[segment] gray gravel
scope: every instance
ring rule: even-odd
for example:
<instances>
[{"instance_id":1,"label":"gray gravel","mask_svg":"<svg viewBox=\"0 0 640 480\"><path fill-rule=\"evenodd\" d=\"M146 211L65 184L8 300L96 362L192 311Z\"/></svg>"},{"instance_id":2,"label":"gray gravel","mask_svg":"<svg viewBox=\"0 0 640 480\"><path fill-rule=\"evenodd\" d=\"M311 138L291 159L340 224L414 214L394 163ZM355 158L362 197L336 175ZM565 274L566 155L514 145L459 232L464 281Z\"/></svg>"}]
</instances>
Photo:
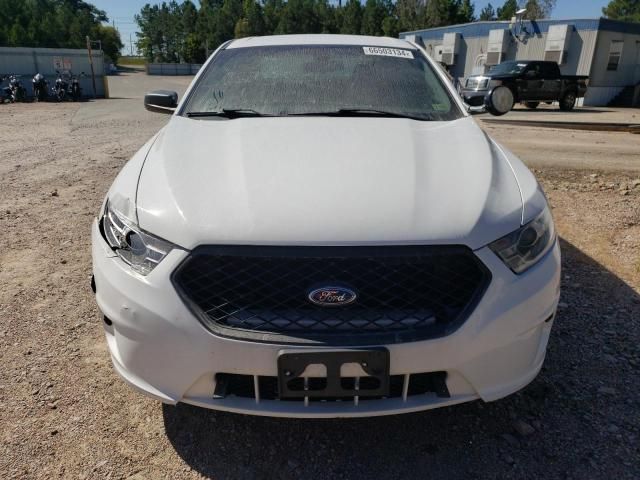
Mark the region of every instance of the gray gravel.
<instances>
[{"instance_id":1,"label":"gray gravel","mask_svg":"<svg viewBox=\"0 0 640 480\"><path fill-rule=\"evenodd\" d=\"M537 379L520 393L489 405L478 402L416 414L357 420L285 420L220 413L184 406L163 406L130 390L111 369L100 322L90 288L89 226L111 181L126 160L167 118L143 112L139 100L122 99L105 102L0 106L4 133L0 148L0 428L0 478L130 478L139 480L161 478L270 479L274 478L507 479L640 479L640 408L638 393L640 382L640 185L637 171L567 170L562 164L536 171L549 195L563 243L563 297L545 365ZM590 154L606 165L600 143L615 143L620 137L597 133L585 140L599 146ZM515 144L516 153L536 147L536 134L519 132L531 139L529 145ZM122 78L135 85L135 75ZM588 157L589 143L580 146Z\"/></svg>"}]
</instances>

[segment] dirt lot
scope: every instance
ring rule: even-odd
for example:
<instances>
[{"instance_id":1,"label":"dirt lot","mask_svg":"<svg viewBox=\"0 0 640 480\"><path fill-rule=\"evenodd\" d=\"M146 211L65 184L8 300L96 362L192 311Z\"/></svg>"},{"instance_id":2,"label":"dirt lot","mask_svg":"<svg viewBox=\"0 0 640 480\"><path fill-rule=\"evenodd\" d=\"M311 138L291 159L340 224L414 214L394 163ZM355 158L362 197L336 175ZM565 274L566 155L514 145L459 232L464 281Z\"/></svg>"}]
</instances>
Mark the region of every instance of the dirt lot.
<instances>
[{"instance_id":1,"label":"dirt lot","mask_svg":"<svg viewBox=\"0 0 640 480\"><path fill-rule=\"evenodd\" d=\"M213 478L217 479L328 478L455 479L459 478L636 479L640 477L640 183L640 136L623 133L599 133L493 126L487 129L531 164L549 195L563 244L563 297L543 372L529 387L514 396L491 404L475 403L416 414L361 420L279 420L212 412L184 406L164 406L134 393L113 373L103 339L102 327L90 288L90 224L110 183L127 159L166 121L166 117L145 112L139 100L144 89L162 85L183 89L187 79L150 79L140 75L128 75L112 80L111 93L119 99L78 104L33 104L0 106L3 129L0 156L0 478Z\"/></svg>"}]
</instances>

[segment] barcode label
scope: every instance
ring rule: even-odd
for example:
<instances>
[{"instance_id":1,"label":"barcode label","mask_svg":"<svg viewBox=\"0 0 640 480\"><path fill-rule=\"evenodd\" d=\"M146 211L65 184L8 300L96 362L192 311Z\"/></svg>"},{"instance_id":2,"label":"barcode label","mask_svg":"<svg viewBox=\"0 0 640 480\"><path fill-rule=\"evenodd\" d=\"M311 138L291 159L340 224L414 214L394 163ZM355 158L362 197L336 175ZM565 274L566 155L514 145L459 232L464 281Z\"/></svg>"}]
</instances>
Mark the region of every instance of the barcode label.
<instances>
[{"instance_id":1,"label":"barcode label","mask_svg":"<svg viewBox=\"0 0 640 480\"><path fill-rule=\"evenodd\" d=\"M385 56L402 58L409 59L414 59L413 53L409 50L400 49L383 47L373 47L367 46L363 48L365 55L370 55Z\"/></svg>"}]
</instances>

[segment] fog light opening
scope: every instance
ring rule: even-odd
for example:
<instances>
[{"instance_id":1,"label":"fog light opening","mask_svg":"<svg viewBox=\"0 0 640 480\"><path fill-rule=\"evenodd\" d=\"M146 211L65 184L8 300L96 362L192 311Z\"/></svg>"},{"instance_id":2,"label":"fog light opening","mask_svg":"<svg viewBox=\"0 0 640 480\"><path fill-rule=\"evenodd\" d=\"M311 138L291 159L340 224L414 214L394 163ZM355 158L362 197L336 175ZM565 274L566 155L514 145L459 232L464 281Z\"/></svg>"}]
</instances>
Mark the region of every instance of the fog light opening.
<instances>
[{"instance_id":1,"label":"fog light opening","mask_svg":"<svg viewBox=\"0 0 640 480\"><path fill-rule=\"evenodd\" d=\"M108 326L112 326L112 322L108 317L104 316L103 319L104 323Z\"/></svg>"}]
</instances>

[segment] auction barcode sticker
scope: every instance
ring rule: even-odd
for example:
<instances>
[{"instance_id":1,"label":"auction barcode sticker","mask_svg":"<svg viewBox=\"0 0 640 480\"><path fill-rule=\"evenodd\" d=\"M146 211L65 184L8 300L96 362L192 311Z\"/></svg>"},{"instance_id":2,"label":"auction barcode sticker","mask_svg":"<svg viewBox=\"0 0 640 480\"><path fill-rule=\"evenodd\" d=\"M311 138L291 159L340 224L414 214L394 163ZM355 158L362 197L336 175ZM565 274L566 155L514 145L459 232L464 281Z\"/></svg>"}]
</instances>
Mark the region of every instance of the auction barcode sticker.
<instances>
[{"instance_id":1,"label":"auction barcode sticker","mask_svg":"<svg viewBox=\"0 0 640 480\"><path fill-rule=\"evenodd\" d=\"M370 55L385 56L402 58L409 59L414 59L413 53L409 50L400 49L383 47L378 47L364 46L363 48L365 55Z\"/></svg>"}]
</instances>

